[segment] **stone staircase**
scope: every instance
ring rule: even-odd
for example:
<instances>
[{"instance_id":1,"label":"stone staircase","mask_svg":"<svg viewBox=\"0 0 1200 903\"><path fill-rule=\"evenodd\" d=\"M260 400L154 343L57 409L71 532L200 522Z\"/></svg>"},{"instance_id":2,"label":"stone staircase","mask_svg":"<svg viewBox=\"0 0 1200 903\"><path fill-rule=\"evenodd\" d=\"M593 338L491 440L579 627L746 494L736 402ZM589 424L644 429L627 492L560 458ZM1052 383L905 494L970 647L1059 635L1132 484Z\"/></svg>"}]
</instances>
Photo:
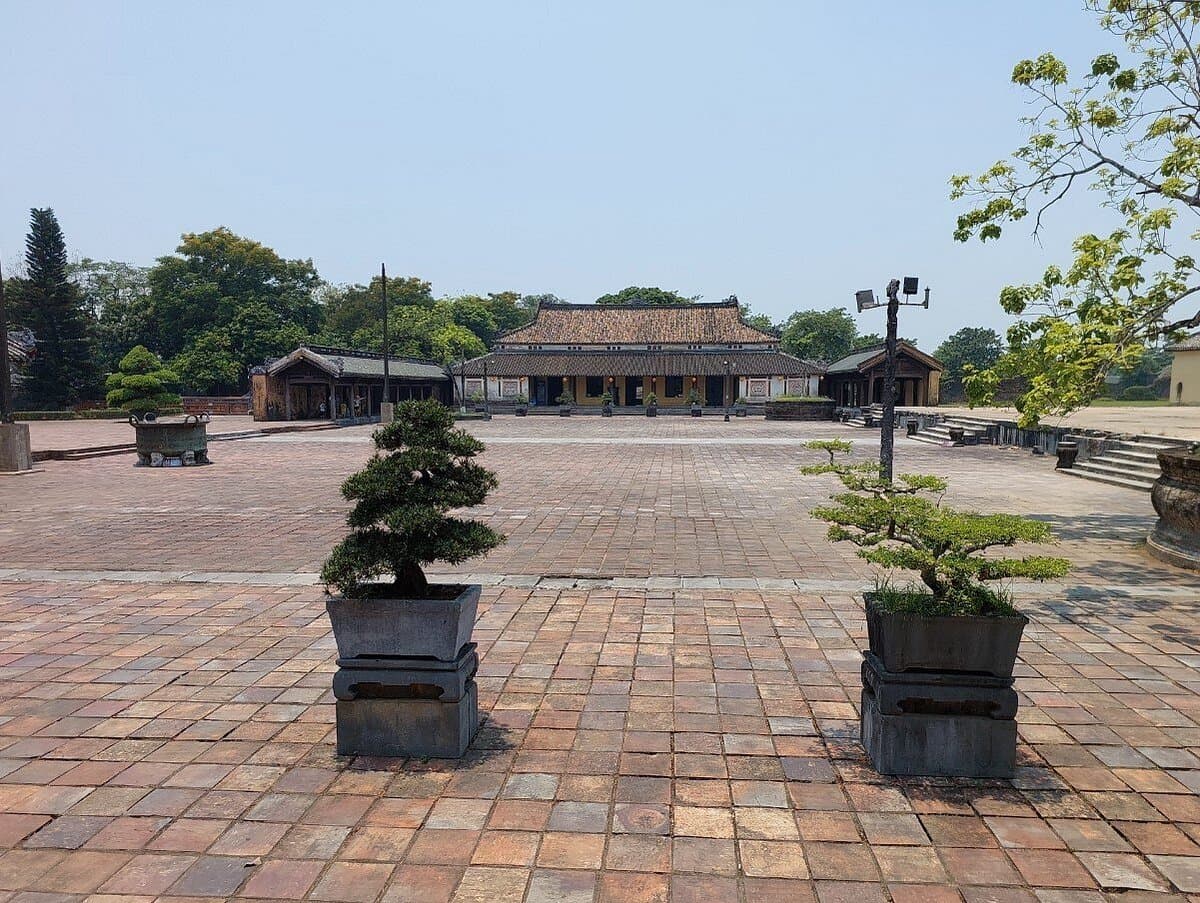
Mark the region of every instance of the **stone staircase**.
<instances>
[{"instance_id":1,"label":"stone staircase","mask_svg":"<svg viewBox=\"0 0 1200 903\"><path fill-rule=\"evenodd\" d=\"M882 420L883 412L883 407L881 403L861 408L862 414L858 417L852 418L846 421L846 425L862 428L868 427L867 417L872 417L872 428L878 428Z\"/></svg>"},{"instance_id":2,"label":"stone staircase","mask_svg":"<svg viewBox=\"0 0 1200 903\"><path fill-rule=\"evenodd\" d=\"M912 440L941 446L948 446L952 444L950 436L950 427L957 427L964 429L964 437L969 440L972 434L978 437L980 441L984 441L989 429L994 426L994 421L968 416L952 416L939 423L929 425L910 437Z\"/></svg>"},{"instance_id":3,"label":"stone staircase","mask_svg":"<svg viewBox=\"0 0 1200 903\"><path fill-rule=\"evenodd\" d=\"M1069 475L1103 482L1148 492L1161 473L1156 457L1157 451L1187 445L1184 441L1167 437L1138 436L1117 441L1115 445L1100 455L1076 462L1073 467L1060 471Z\"/></svg>"}]
</instances>

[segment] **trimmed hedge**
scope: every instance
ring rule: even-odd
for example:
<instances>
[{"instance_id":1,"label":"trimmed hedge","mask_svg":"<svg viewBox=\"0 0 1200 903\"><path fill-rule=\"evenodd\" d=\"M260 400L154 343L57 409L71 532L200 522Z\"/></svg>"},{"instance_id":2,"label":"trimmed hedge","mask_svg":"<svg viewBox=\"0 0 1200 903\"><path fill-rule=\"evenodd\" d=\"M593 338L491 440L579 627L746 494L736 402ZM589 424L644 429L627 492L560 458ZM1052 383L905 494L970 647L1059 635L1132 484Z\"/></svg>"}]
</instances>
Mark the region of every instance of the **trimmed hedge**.
<instances>
[{"instance_id":1,"label":"trimmed hedge","mask_svg":"<svg viewBox=\"0 0 1200 903\"><path fill-rule=\"evenodd\" d=\"M1127 401L1149 401L1157 399L1161 396L1150 386L1133 385L1125 388L1121 395L1121 399Z\"/></svg>"},{"instance_id":2,"label":"trimmed hedge","mask_svg":"<svg viewBox=\"0 0 1200 903\"><path fill-rule=\"evenodd\" d=\"M14 411L14 420L19 421L59 421L82 420L128 420L129 413L121 409L100 408L75 411ZM181 406L162 410L160 415L170 415L183 413Z\"/></svg>"}]
</instances>

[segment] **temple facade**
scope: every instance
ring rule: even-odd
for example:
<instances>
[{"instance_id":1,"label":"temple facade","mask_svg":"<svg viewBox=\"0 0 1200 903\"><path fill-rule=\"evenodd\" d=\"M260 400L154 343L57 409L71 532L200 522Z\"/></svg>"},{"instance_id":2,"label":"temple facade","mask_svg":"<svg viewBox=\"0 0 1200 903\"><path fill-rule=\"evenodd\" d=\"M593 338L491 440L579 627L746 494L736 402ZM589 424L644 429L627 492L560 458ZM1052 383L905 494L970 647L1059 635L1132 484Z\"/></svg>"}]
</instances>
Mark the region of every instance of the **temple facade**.
<instances>
[{"instance_id":1,"label":"temple facade","mask_svg":"<svg viewBox=\"0 0 1200 903\"><path fill-rule=\"evenodd\" d=\"M743 322L736 300L719 302L663 306L636 305L610 306L557 303L540 305L531 323L498 337L491 353L452 367L455 397L473 398L484 394L489 401L509 402L524 396L531 406L553 406L568 389L579 406L601 406L604 394L610 392L615 406L642 406L653 393L660 407L685 406L695 396L705 406L728 406L741 397L754 404L782 395L817 396L823 367L779 351L779 338Z\"/></svg>"},{"instance_id":2,"label":"temple facade","mask_svg":"<svg viewBox=\"0 0 1200 903\"><path fill-rule=\"evenodd\" d=\"M855 352L829 365L826 370L823 392L841 406L865 406L883 402L883 389L886 357L884 345L875 345ZM944 366L939 360L918 350L915 346L903 340L897 342L896 404L908 406L933 406L939 403L940 379Z\"/></svg>"}]
</instances>

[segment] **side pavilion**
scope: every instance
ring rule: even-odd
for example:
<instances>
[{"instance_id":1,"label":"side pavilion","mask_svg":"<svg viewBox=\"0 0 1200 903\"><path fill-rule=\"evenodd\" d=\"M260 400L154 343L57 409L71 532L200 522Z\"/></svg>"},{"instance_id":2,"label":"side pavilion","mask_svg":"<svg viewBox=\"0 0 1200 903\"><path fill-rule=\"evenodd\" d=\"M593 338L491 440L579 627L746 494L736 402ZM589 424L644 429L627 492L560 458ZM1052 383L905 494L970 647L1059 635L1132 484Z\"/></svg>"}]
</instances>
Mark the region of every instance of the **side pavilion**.
<instances>
[{"instance_id":1,"label":"side pavilion","mask_svg":"<svg viewBox=\"0 0 1200 903\"><path fill-rule=\"evenodd\" d=\"M886 354L884 346L880 344L859 350L830 364L826 371L824 394L833 398L837 405L855 407L882 403ZM896 372L897 404L909 406L936 406L939 402L940 378L945 366L936 358L919 350L907 341L899 340Z\"/></svg>"}]
</instances>

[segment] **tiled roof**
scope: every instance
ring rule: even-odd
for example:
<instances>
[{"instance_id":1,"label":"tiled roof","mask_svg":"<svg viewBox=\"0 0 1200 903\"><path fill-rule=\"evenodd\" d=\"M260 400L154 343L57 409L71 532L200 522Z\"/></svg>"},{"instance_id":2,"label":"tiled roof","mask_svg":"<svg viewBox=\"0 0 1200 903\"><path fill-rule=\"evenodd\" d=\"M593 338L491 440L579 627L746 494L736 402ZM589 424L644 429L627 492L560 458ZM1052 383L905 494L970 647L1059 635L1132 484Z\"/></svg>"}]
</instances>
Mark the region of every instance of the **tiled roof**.
<instances>
[{"instance_id":1,"label":"tiled roof","mask_svg":"<svg viewBox=\"0 0 1200 903\"><path fill-rule=\"evenodd\" d=\"M499 346L546 343L551 344L714 344L725 343L778 344L778 337L750 326L742 321L736 300L725 302L670 306L545 304L540 306L533 322L500 337Z\"/></svg>"},{"instance_id":2,"label":"tiled roof","mask_svg":"<svg viewBox=\"0 0 1200 903\"><path fill-rule=\"evenodd\" d=\"M371 352L333 348L322 346L301 346L289 354L270 363L266 369L273 375L301 360L306 360L334 376L383 377L383 355ZM411 358L390 356L389 361L389 376L403 379L444 380L448 378L445 368L436 362Z\"/></svg>"},{"instance_id":3,"label":"tiled roof","mask_svg":"<svg viewBox=\"0 0 1200 903\"><path fill-rule=\"evenodd\" d=\"M825 372L832 374L851 372L858 372L874 365L877 359L882 360L886 346L879 344L856 351L830 364ZM934 370L944 370L944 365L937 359L921 351L906 341L899 340L897 344L898 353L903 353Z\"/></svg>"},{"instance_id":4,"label":"tiled roof","mask_svg":"<svg viewBox=\"0 0 1200 903\"><path fill-rule=\"evenodd\" d=\"M466 362L466 376L482 376L485 362L490 376L518 377L523 376L701 376L726 374L725 361L730 361L734 375L771 376L799 376L820 375L821 369L812 363L775 351L687 352L651 351L584 351L576 352L500 351ZM460 373L461 366L451 368L456 376Z\"/></svg>"},{"instance_id":5,"label":"tiled roof","mask_svg":"<svg viewBox=\"0 0 1200 903\"><path fill-rule=\"evenodd\" d=\"M1196 333L1170 346L1168 346L1166 350L1171 352L1200 350L1200 333Z\"/></svg>"}]
</instances>

